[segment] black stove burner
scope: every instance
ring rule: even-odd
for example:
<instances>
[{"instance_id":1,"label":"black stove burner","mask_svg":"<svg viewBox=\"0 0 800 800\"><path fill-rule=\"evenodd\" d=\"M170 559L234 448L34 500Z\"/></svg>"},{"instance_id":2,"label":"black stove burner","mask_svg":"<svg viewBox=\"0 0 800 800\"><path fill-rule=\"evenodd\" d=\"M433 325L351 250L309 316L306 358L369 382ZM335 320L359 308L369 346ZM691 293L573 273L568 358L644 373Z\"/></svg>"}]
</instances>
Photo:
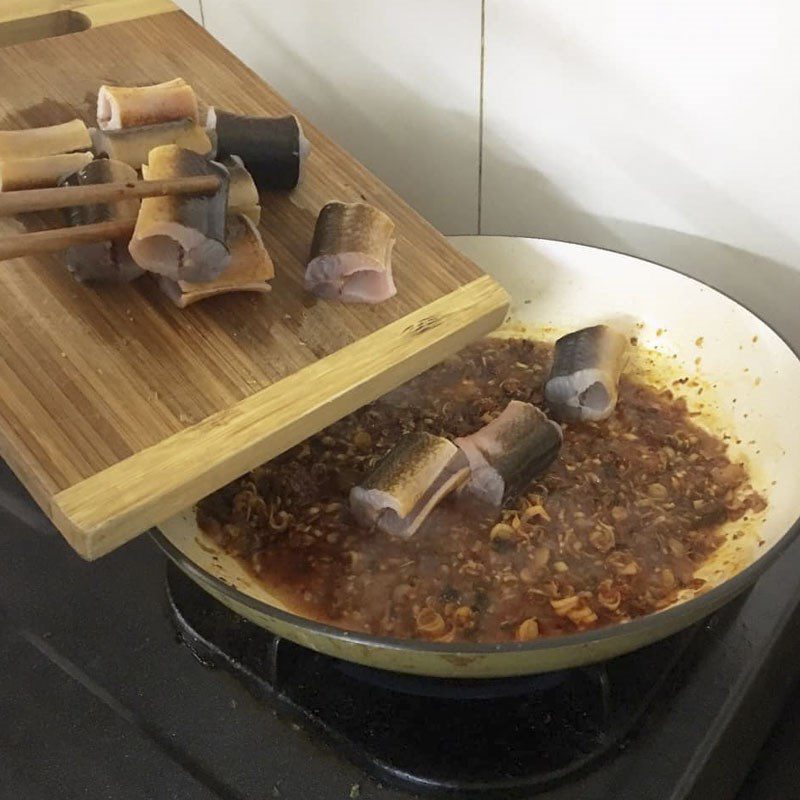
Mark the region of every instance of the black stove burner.
<instances>
[{"instance_id":1,"label":"black stove burner","mask_svg":"<svg viewBox=\"0 0 800 800\"><path fill-rule=\"evenodd\" d=\"M432 679L427 677L391 672L367 667L344 661L337 661L338 670L350 677L376 687L399 693L422 697L459 700L490 699L539 695L556 687L566 679L568 672L555 672L546 674L496 679Z\"/></svg>"},{"instance_id":2,"label":"black stove burner","mask_svg":"<svg viewBox=\"0 0 800 800\"><path fill-rule=\"evenodd\" d=\"M480 681L430 679L396 674L358 666L315 653L266 632L220 605L170 564L168 571L168 598L180 636L203 663L231 671L255 695L273 704L280 712L306 728L320 733L336 748L379 780L413 790L455 795L508 797L534 793L559 783L619 750L659 694L669 696L671 683L689 659L684 657L697 632L695 628L651 647L601 665L540 676Z\"/></svg>"}]
</instances>

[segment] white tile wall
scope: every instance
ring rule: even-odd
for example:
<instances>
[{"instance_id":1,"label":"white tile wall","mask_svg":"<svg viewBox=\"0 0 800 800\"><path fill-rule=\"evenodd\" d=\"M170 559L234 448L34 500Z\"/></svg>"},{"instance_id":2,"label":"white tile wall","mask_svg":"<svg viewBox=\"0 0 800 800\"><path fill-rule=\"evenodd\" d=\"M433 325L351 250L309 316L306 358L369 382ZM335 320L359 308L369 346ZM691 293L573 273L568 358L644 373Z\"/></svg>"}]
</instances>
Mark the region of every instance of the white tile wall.
<instances>
[{"instance_id":1,"label":"white tile wall","mask_svg":"<svg viewBox=\"0 0 800 800\"><path fill-rule=\"evenodd\" d=\"M202 13L202 0L173 0L173 2L193 18L198 23L203 24Z\"/></svg>"},{"instance_id":2,"label":"white tile wall","mask_svg":"<svg viewBox=\"0 0 800 800\"><path fill-rule=\"evenodd\" d=\"M482 232L553 237L601 245L663 261L717 284L767 316L800 342L800 315L795 311L800 262L800 5L793 0L674 0L668 3L645 0L486 0Z\"/></svg>"},{"instance_id":3,"label":"white tile wall","mask_svg":"<svg viewBox=\"0 0 800 800\"><path fill-rule=\"evenodd\" d=\"M201 0L209 30L446 233L476 232L553 237L613 248L669 264L722 288L757 311L800 345L800 320L795 299L800 295L800 4L795 0L497 0L403 0L397 4L366 0ZM482 6L485 11L482 158L478 160Z\"/></svg>"},{"instance_id":4,"label":"white tile wall","mask_svg":"<svg viewBox=\"0 0 800 800\"><path fill-rule=\"evenodd\" d=\"M307 117L369 167L439 228L448 233L474 232L477 226L481 0L405 0L395 3L366 0L269 0L203 0L205 23L209 31L291 101Z\"/></svg>"}]
</instances>

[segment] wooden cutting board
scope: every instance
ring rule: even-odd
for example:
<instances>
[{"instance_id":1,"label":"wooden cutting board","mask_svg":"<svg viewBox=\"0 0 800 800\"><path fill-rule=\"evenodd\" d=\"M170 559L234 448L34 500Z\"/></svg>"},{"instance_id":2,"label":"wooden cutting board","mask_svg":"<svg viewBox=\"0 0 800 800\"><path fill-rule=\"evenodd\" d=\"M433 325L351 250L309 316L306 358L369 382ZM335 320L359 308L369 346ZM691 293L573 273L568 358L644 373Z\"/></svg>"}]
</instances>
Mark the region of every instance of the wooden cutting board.
<instances>
[{"instance_id":1,"label":"wooden cutting board","mask_svg":"<svg viewBox=\"0 0 800 800\"><path fill-rule=\"evenodd\" d=\"M72 281L60 256L31 257L0 263L0 453L74 548L88 560L100 556L436 362L501 323L509 301L504 291L359 163L304 121L304 128L313 148L302 185L292 193L263 193L262 235L278 271L270 295L218 297L183 311L174 308L147 277L132 286L89 290ZM292 111L286 102L188 17L177 11L0 50L0 129L54 124L78 116L92 123L100 83L143 84L183 76L206 103L242 113L276 115ZM386 211L398 226L393 262L399 295L378 306L352 306L316 300L303 292L302 280L316 216L322 205L333 199L369 202ZM0 221L0 233L43 227L48 220Z\"/></svg>"}]
</instances>

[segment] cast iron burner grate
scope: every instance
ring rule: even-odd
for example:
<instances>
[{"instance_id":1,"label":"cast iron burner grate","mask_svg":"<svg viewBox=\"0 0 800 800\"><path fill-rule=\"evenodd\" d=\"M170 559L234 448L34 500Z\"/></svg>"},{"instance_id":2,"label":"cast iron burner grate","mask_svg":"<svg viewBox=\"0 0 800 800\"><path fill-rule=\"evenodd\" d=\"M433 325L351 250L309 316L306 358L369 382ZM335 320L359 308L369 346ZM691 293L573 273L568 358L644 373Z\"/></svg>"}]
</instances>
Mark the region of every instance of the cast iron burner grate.
<instances>
[{"instance_id":1,"label":"cast iron burner grate","mask_svg":"<svg viewBox=\"0 0 800 800\"><path fill-rule=\"evenodd\" d=\"M170 563L167 578L168 598L179 635L202 663L231 672L254 694L306 729L323 735L332 746L379 780L413 791L459 796L506 797L533 793L555 785L621 748L656 697L676 676L676 665L695 637L695 628L643 650L600 665L544 675L496 680L457 680L418 678L357 666L313 652L264 631L215 601Z\"/></svg>"}]
</instances>

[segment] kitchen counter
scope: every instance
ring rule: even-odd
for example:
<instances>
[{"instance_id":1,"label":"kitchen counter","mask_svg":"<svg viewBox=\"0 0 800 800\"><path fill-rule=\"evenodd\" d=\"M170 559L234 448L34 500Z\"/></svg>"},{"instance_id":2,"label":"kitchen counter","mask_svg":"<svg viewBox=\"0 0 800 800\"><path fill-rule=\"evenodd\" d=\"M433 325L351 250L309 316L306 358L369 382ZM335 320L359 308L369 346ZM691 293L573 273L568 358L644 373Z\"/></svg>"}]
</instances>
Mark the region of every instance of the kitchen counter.
<instances>
[{"instance_id":1,"label":"kitchen counter","mask_svg":"<svg viewBox=\"0 0 800 800\"><path fill-rule=\"evenodd\" d=\"M741 788L736 800L797 800L800 796L800 766L796 757L800 750L800 688L798 686L785 704L782 715L773 728L747 778ZM795 664L786 664L787 669L792 670L797 669Z\"/></svg>"}]
</instances>

